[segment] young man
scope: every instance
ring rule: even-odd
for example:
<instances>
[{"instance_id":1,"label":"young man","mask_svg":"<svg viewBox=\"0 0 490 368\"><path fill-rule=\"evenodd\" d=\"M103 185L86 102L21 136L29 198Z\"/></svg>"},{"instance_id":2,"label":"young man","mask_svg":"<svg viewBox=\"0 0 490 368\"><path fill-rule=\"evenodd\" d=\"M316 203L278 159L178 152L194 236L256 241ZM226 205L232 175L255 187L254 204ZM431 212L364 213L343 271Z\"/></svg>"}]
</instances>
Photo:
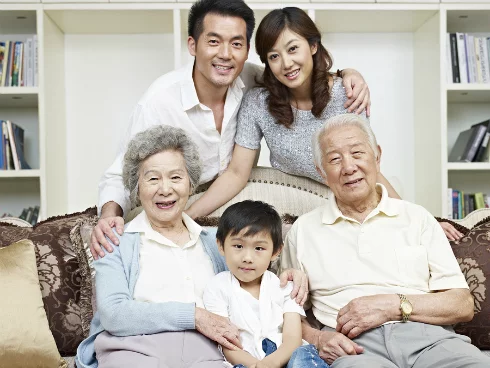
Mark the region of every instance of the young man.
<instances>
[{"instance_id":1,"label":"young man","mask_svg":"<svg viewBox=\"0 0 490 368\"><path fill-rule=\"evenodd\" d=\"M201 184L208 182L225 171L231 158L236 128L236 118L242 98L247 89L254 85L255 76L260 76L262 71L261 67L245 62L248 56L250 41L255 25L254 13L243 0L199 0L191 7L188 20L188 50L195 58L194 62L181 69L166 74L157 79L149 88L138 103L132 115L130 129L125 141L127 143L136 133L158 124L165 124L182 128L189 134L198 146L204 166ZM120 234L124 225L123 215L129 211L129 201L122 182L122 162L126 143L117 158L105 173L99 185L99 205L100 219L92 234L91 251L95 259L104 254L100 244L109 251L113 250L105 239L105 235L117 245L117 239L110 228L115 227ZM354 71L348 70L343 72L344 84L349 97L350 109L360 109L369 108L369 91L361 75Z\"/></svg>"},{"instance_id":2,"label":"young man","mask_svg":"<svg viewBox=\"0 0 490 368\"><path fill-rule=\"evenodd\" d=\"M309 367L328 368L327 364L321 359L314 345L302 345L301 332L301 317L305 315L304 310L290 296L292 283L281 289L279 277L268 270L269 266L280 254L282 247L282 226L280 217L273 207L264 202L247 200L230 206L221 217L216 234L219 252L224 258L229 271L221 272L209 281L203 295L203 300L206 310L229 319L240 331L240 341L244 350L232 350L222 347L226 359L237 368L281 367L294 368L305 368Z\"/></svg>"}]
</instances>

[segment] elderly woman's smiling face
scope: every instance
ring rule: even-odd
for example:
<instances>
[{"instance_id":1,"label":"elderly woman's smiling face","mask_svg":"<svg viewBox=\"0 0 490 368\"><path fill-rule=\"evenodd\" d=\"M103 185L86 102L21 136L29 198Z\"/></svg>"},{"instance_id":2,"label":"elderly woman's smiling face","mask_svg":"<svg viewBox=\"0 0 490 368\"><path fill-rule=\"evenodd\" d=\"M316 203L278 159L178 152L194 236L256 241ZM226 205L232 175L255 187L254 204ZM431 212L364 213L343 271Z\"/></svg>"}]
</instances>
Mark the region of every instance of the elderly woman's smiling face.
<instances>
[{"instance_id":1,"label":"elderly woman's smiling face","mask_svg":"<svg viewBox=\"0 0 490 368\"><path fill-rule=\"evenodd\" d=\"M154 224L160 226L168 226L177 224L182 218L182 213L188 200L191 190L190 182L183 155L178 151L172 150L168 150L154 154L143 161L140 168L138 184L139 186L139 198L149 220Z\"/></svg>"}]
</instances>

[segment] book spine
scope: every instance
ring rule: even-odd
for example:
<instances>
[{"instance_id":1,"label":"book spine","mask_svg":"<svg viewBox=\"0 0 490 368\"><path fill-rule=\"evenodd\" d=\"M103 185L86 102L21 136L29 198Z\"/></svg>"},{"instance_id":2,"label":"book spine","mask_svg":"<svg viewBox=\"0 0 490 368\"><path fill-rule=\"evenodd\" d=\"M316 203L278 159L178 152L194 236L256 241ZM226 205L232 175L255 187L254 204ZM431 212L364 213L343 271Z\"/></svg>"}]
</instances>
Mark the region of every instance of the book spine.
<instances>
[{"instance_id":1,"label":"book spine","mask_svg":"<svg viewBox=\"0 0 490 368\"><path fill-rule=\"evenodd\" d=\"M460 82L463 83L468 83L467 70L466 54L465 41L465 35L462 33L456 33L457 45L458 54L459 70Z\"/></svg>"},{"instance_id":2,"label":"book spine","mask_svg":"<svg viewBox=\"0 0 490 368\"><path fill-rule=\"evenodd\" d=\"M458 204L458 192L457 190L453 190L452 195L453 200L452 203L453 215L453 219L459 219Z\"/></svg>"},{"instance_id":3,"label":"book spine","mask_svg":"<svg viewBox=\"0 0 490 368\"><path fill-rule=\"evenodd\" d=\"M28 38L26 42L26 52L25 56L26 62L26 86L30 87L34 86L33 79L33 65L32 44L32 38Z\"/></svg>"},{"instance_id":4,"label":"book spine","mask_svg":"<svg viewBox=\"0 0 490 368\"><path fill-rule=\"evenodd\" d=\"M458 56L457 43L456 36L455 32L450 34L451 43L451 47L452 67L453 83L460 83L459 69Z\"/></svg>"},{"instance_id":5,"label":"book spine","mask_svg":"<svg viewBox=\"0 0 490 368\"><path fill-rule=\"evenodd\" d=\"M6 62L6 51L5 42L0 42L0 87L4 86L3 85L3 77L5 72Z\"/></svg>"},{"instance_id":6,"label":"book spine","mask_svg":"<svg viewBox=\"0 0 490 368\"><path fill-rule=\"evenodd\" d=\"M489 50L487 44L487 40L485 37L481 37L483 38L480 38L480 44L481 46L480 50L482 63L482 75L483 83L490 83L490 75L489 54Z\"/></svg>"},{"instance_id":7,"label":"book spine","mask_svg":"<svg viewBox=\"0 0 490 368\"><path fill-rule=\"evenodd\" d=\"M7 121L7 125L9 137L9 143L11 148L13 164L15 170L20 170L20 167L18 158L16 145L13 128L13 123L12 125L11 121Z\"/></svg>"},{"instance_id":8,"label":"book spine","mask_svg":"<svg viewBox=\"0 0 490 368\"><path fill-rule=\"evenodd\" d=\"M462 198L462 194L459 190L458 192L458 219L462 219L463 217L463 213Z\"/></svg>"},{"instance_id":9,"label":"book spine","mask_svg":"<svg viewBox=\"0 0 490 368\"><path fill-rule=\"evenodd\" d=\"M446 71L447 83L453 83L452 67L451 50L451 44L450 35L448 32L446 35Z\"/></svg>"},{"instance_id":10,"label":"book spine","mask_svg":"<svg viewBox=\"0 0 490 368\"><path fill-rule=\"evenodd\" d=\"M32 49L33 53L33 68L34 66L33 74L34 78L33 83L34 81L34 86L38 86L38 44L37 35L33 35L33 45Z\"/></svg>"},{"instance_id":11,"label":"book spine","mask_svg":"<svg viewBox=\"0 0 490 368\"><path fill-rule=\"evenodd\" d=\"M464 152L461 157L461 161L466 162L472 162L482 141L486 131L486 127L481 125L474 127L471 135Z\"/></svg>"},{"instance_id":12,"label":"book spine","mask_svg":"<svg viewBox=\"0 0 490 368\"><path fill-rule=\"evenodd\" d=\"M4 121L0 120L0 170L4 170L5 152L4 146L3 131L3 122Z\"/></svg>"},{"instance_id":13,"label":"book spine","mask_svg":"<svg viewBox=\"0 0 490 368\"><path fill-rule=\"evenodd\" d=\"M447 218L449 219L453 219L453 215L452 200L452 196L453 192L452 188L448 188L447 193Z\"/></svg>"},{"instance_id":14,"label":"book spine","mask_svg":"<svg viewBox=\"0 0 490 368\"><path fill-rule=\"evenodd\" d=\"M463 217L467 216L471 211L469 206L470 198L469 194L466 194L466 192L463 196L463 202L464 210Z\"/></svg>"},{"instance_id":15,"label":"book spine","mask_svg":"<svg viewBox=\"0 0 490 368\"><path fill-rule=\"evenodd\" d=\"M474 36L474 49L476 65L476 69L477 73L476 78L477 83L482 83L482 65L480 57L480 50L479 52L480 46L479 47L480 41L480 37L479 37Z\"/></svg>"},{"instance_id":16,"label":"book spine","mask_svg":"<svg viewBox=\"0 0 490 368\"><path fill-rule=\"evenodd\" d=\"M19 74L20 54L20 44L19 42L15 42L15 50L14 52L15 54L13 62L12 81L11 87L12 86L19 86Z\"/></svg>"},{"instance_id":17,"label":"book spine","mask_svg":"<svg viewBox=\"0 0 490 368\"><path fill-rule=\"evenodd\" d=\"M467 35L466 40L466 50L468 55L469 63L468 68L469 66L469 75L470 83L477 83L477 78L476 61L474 49L474 36L471 35Z\"/></svg>"}]
</instances>

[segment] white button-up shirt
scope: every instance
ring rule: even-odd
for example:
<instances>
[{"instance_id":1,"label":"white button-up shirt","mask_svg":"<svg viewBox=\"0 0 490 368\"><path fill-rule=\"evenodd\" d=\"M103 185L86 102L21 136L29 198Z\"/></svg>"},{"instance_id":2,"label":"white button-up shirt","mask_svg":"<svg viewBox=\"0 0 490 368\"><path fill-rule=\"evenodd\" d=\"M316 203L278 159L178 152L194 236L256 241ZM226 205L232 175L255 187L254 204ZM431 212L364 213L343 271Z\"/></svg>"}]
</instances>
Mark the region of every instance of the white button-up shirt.
<instances>
[{"instance_id":1,"label":"white button-up shirt","mask_svg":"<svg viewBox=\"0 0 490 368\"><path fill-rule=\"evenodd\" d=\"M355 298L378 294L423 294L435 291L456 288L469 289L443 230L433 216L421 206L402 200L389 198L385 186L377 183L377 191L382 194L378 206L368 215L363 223L343 215L339 208L332 192L326 205L299 217L287 235L284 249L281 256L281 268L291 267L303 270L308 276L309 281L310 299L315 317L325 325L335 328L338 311Z\"/></svg>"},{"instance_id":2,"label":"white button-up shirt","mask_svg":"<svg viewBox=\"0 0 490 368\"><path fill-rule=\"evenodd\" d=\"M208 107L200 103L197 94L192 77L193 69L193 62L184 67L161 76L150 86L133 111L129 131L114 162L104 174L99 185L99 201L98 205L99 213L103 205L111 200L118 203L126 214L130 208L129 198L124 188L122 177L123 159L128 143L134 135L155 125L164 124L184 129L198 146L200 157L203 163L203 172L199 183L209 182L226 169L231 159L235 138L238 110L245 91L253 85L255 76L261 74L262 69L254 64L246 63L241 74L227 90L221 134L216 129L213 111Z\"/></svg>"},{"instance_id":3,"label":"white button-up shirt","mask_svg":"<svg viewBox=\"0 0 490 368\"><path fill-rule=\"evenodd\" d=\"M141 241L140 245L139 264L140 269L138 278L136 282L133 298L138 301L158 303L170 302L195 303L197 307L204 308L202 296L207 283L215 274L211 260L205 251L199 236L203 229L184 213L182 214L184 223L190 234L190 240L183 246L177 245L153 229L150 224L145 211L143 211L128 224L124 232L139 232Z\"/></svg>"},{"instance_id":4,"label":"white button-up shirt","mask_svg":"<svg viewBox=\"0 0 490 368\"><path fill-rule=\"evenodd\" d=\"M297 313L304 317L305 315L303 308L296 303L290 296L293 286L292 281L285 287L281 289L279 277L268 271L265 272L261 280L259 300L255 299L250 293L242 289L237 279L228 270L218 274L210 281L204 292L204 303L207 310L218 315L228 318L240 330L240 339L243 349L258 359L263 359L265 354L262 348L262 341L266 338L270 339L279 347L282 342L282 330L284 318L284 313L291 312Z\"/></svg>"}]
</instances>

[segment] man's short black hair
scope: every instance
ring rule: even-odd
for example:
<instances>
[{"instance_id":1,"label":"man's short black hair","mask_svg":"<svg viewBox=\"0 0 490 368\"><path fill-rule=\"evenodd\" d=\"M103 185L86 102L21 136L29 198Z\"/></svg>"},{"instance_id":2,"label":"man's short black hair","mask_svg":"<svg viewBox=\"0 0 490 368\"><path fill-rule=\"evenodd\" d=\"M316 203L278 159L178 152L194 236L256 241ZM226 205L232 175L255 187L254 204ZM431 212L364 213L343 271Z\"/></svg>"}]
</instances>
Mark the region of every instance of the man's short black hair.
<instances>
[{"instance_id":1,"label":"man's short black hair","mask_svg":"<svg viewBox=\"0 0 490 368\"><path fill-rule=\"evenodd\" d=\"M226 236L239 234L244 229L248 229L244 236L252 236L261 232L267 232L271 237L273 244L273 254L275 254L282 248L282 224L280 216L272 206L266 203L259 201L246 200L232 205L225 210L221 217L219 222L216 237L223 247Z\"/></svg>"},{"instance_id":2,"label":"man's short black hair","mask_svg":"<svg viewBox=\"0 0 490 368\"><path fill-rule=\"evenodd\" d=\"M250 41L255 27L255 20L253 10L242 0L198 0L191 6L188 18L188 36L192 36L196 42L203 31L203 22L206 15L210 13L225 16L230 16L242 18L246 22L247 45L250 45Z\"/></svg>"}]
</instances>

